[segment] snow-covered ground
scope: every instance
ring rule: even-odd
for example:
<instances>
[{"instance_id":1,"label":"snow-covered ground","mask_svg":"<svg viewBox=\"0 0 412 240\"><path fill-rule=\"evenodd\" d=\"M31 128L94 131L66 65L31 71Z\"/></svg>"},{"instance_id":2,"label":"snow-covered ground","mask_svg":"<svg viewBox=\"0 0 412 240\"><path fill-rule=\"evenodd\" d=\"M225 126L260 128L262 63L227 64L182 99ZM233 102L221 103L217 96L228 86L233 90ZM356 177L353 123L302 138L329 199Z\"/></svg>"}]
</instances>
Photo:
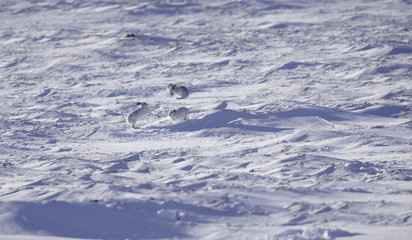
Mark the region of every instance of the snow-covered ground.
<instances>
[{"instance_id":1,"label":"snow-covered ground","mask_svg":"<svg viewBox=\"0 0 412 240\"><path fill-rule=\"evenodd\" d=\"M412 7L411 1L327 0L220 0L206 1L186 0L128 1L92 0L1 0L0 5L0 239L171 239L410 239L412 232ZM136 108L135 102L146 102L153 114L138 121L136 130L125 123L126 116ZM168 93L167 86L171 83L186 86L190 92L188 99L178 99ZM181 122L168 119L168 112L181 107L189 108L191 119Z\"/></svg>"}]
</instances>

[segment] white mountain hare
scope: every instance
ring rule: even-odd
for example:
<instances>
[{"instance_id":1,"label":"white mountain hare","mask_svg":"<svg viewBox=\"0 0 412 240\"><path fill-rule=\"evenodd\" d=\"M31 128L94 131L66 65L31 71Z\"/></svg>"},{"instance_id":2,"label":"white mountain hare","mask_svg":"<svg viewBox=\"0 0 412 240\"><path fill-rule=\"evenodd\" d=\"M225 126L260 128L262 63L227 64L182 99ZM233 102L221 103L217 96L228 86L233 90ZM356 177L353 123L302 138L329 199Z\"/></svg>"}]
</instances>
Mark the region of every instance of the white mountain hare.
<instances>
[{"instance_id":1,"label":"white mountain hare","mask_svg":"<svg viewBox=\"0 0 412 240\"><path fill-rule=\"evenodd\" d=\"M126 122L133 128L138 128L138 126L136 126L137 121L142 118L151 113L150 109L148 108L148 104L144 102L138 102L135 104L141 107L132 112L127 115Z\"/></svg>"},{"instance_id":2,"label":"white mountain hare","mask_svg":"<svg viewBox=\"0 0 412 240\"><path fill-rule=\"evenodd\" d=\"M177 98L178 99L184 99L188 97L189 93L188 89L187 88L183 86L179 86L175 84L169 84L167 88L169 91L171 95L175 95Z\"/></svg>"},{"instance_id":3,"label":"white mountain hare","mask_svg":"<svg viewBox=\"0 0 412 240\"><path fill-rule=\"evenodd\" d=\"M189 111L188 109L184 107L181 107L176 110L172 110L169 114L169 117L174 121L182 121L187 120L189 119L188 114L189 116Z\"/></svg>"}]
</instances>

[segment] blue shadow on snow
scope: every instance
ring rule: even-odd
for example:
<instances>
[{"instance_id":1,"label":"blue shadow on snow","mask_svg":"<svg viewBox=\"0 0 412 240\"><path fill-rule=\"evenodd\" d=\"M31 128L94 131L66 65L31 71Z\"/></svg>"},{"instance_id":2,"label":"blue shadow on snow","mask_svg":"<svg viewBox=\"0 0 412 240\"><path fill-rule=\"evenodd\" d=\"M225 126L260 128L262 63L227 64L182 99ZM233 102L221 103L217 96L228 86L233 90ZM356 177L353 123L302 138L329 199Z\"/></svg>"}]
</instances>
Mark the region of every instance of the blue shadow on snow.
<instances>
[{"instance_id":1,"label":"blue shadow on snow","mask_svg":"<svg viewBox=\"0 0 412 240\"><path fill-rule=\"evenodd\" d=\"M277 132L289 129L284 128L279 128L264 126L245 124L241 123L241 121L237 121L235 120L243 119L247 120L254 119L268 119L268 114L252 114L246 111L242 111L226 110L226 109L207 115L200 119L193 119L189 120L169 126L168 128L173 131L195 131L213 128L220 128L224 127L229 128L237 128L242 130L262 132Z\"/></svg>"}]
</instances>

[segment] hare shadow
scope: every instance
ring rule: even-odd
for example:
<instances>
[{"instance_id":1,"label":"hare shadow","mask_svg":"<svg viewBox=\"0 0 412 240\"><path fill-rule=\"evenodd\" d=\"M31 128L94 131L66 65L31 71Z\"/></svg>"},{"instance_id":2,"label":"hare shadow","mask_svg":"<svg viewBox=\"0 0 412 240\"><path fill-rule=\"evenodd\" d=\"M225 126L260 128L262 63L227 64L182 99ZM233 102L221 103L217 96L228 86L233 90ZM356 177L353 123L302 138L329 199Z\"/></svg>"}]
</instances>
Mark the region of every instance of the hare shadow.
<instances>
[{"instance_id":1,"label":"hare shadow","mask_svg":"<svg viewBox=\"0 0 412 240\"><path fill-rule=\"evenodd\" d=\"M231 128L244 130L248 131L265 132L277 132L289 129L285 128L279 128L268 126L247 124L242 120L258 120L260 119L262 123L267 123L264 125L273 125L273 122L270 121L271 116L274 116L274 114L261 113L255 114L250 113L246 111L239 111L223 109L219 111L209 114L199 119L191 119L183 122L168 126L169 130L174 131L197 131L206 129L217 128Z\"/></svg>"}]
</instances>

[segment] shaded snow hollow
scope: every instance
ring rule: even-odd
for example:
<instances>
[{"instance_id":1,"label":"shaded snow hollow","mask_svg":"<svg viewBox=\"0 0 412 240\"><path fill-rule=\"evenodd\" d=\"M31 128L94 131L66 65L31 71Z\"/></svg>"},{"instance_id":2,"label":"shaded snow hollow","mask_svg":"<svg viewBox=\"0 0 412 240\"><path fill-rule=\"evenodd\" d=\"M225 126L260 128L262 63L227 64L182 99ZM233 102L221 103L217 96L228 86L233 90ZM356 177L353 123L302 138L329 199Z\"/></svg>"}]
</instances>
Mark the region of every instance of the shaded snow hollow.
<instances>
[{"instance_id":1,"label":"shaded snow hollow","mask_svg":"<svg viewBox=\"0 0 412 240\"><path fill-rule=\"evenodd\" d=\"M411 3L407 1L313 1L295 0L207 1L185 0L134 1L6 0L0 3L0 93L0 239L342 239L408 239L412 233L412 127L412 55ZM135 109L135 102L147 102L153 114L139 121L139 129L132 129L125 122L126 115ZM185 99L177 99L165 89L171 83L187 86L191 94ZM181 107L189 109L189 121L169 121L168 112Z\"/></svg>"}]
</instances>

